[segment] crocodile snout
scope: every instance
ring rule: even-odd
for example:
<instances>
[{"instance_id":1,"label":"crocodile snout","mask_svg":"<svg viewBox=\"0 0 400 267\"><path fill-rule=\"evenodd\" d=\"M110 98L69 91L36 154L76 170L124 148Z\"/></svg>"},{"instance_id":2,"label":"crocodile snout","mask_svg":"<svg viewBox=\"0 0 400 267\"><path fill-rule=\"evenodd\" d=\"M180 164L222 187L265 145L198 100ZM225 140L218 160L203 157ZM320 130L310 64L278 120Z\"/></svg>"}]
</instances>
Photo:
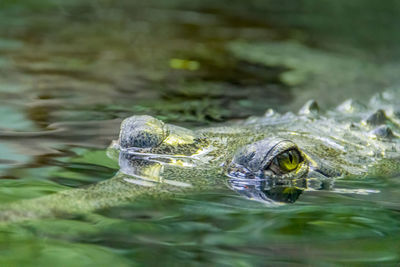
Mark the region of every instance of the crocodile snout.
<instances>
[{"instance_id":1,"label":"crocodile snout","mask_svg":"<svg viewBox=\"0 0 400 267\"><path fill-rule=\"evenodd\" d=\"M161 121L151 116L143 115L141 116L132 116L126 119L122 122L121 127L119 139L119 144L121 148L149 148L158 146L168 135L168 131L166 125Z\"/></svg>"}]
</instances>

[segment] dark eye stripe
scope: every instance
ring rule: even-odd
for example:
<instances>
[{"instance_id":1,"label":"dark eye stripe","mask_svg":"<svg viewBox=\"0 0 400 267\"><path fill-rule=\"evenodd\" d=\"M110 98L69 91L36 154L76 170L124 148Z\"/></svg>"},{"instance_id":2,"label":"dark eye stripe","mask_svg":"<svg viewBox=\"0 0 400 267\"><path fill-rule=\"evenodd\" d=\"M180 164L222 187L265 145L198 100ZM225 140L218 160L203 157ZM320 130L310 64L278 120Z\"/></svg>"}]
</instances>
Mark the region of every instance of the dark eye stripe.
<instances>
[{"instance_id":1,"label":"dark eye stripe","mask_svg":"<svg viewBox=\"0 0 400 267\"><path fill-rule=\"evenodd\" d=\"M294 152L290 151L289 152L289 159L292 164L293 162L293 158L292 153Z\"/></svg>"}]
</instances>

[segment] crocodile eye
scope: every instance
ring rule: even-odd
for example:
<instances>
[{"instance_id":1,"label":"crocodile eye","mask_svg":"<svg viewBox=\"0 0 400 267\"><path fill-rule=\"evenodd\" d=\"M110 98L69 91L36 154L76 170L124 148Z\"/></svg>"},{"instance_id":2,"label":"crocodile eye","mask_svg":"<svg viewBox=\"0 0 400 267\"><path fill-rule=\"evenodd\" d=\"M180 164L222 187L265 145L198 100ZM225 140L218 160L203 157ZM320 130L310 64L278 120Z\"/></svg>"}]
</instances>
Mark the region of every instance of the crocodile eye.
<instances>
[{"instance_id":1,"label":"crocodile eye","mask_svg":"<svg viewBox=\"0 0 400 267\"><path fill-rule=\"evenodd\" d=\"M228 168L228 172L231 177L245 177L268 178L280 177L289 178L302 177L308 172L309 166L306 155L292 141L278 138L267 138L243 147L237 151Z\"/></svg>"},{"instance_id":2,"label":"crocodile eye","mask_svg":"<svg viewBox=\"0 0 400 267\"><path fill-rule=\"evenodd\" d=\"M296 149L291 149L286 151L285 151L280 154L276 156L269 167L270 169L276 173L287 173L296 170L299 166L300 164L303 160L301 156L299 151Z\"/></svg>"}]
</instances>

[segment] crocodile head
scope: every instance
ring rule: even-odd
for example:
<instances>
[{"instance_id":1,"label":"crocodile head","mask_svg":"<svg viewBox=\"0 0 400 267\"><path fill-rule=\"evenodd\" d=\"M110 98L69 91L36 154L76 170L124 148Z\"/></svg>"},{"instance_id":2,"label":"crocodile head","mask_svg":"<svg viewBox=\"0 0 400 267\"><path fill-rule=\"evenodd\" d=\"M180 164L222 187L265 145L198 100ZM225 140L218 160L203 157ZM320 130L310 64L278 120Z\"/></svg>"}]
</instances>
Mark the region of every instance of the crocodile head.
<instances>
[{"instance_id":1,"label":"crocodile head","mask_svg":"<svg viewBox=\"0 0 400 267\"><path fill-rule=\"evenodd\" d=\"M355 101L346 101L334 111L320 114L318 104L314 101L308 101L298 114L288 113L281 115L269 110L263 117L251 118L246 121L227 126L195 130L191 130L165 123L150 116L133 116L124 120L122 124L119 138L113 145L119 152L119 160L122 172L137 176L141 179L149 179L150 172L152 181L161 181L166 168L172 180L180 178L183 183L193 185L206 173L212 171L221 175L232 189L250 198L262 201L270 201L274 200L290 202L294 202L304 189L329 189L333 184L334 178L346 175L365 175L383 159L398 159L399 144L396 132L398 128L395 106L377 101L375 96L374 112ZM182 170L195 170L194 175Z\"/></svg>"}]
</instances>

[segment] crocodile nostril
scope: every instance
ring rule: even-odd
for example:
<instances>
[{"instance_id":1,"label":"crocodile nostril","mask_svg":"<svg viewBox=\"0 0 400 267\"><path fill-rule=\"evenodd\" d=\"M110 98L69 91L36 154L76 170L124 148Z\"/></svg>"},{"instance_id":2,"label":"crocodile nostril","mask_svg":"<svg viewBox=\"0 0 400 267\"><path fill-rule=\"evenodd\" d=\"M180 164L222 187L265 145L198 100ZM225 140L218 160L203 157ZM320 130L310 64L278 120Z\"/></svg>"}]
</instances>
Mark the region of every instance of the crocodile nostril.
<instances>
[{"instance_id":1,"label":"crocodile nostril","mask_svg":"<svg viewBox=\"0 0 400 267\"><path fill-rule=\"evenodd\" d=\"M142 116L133 116L126 119L122 122L121 127L119 139L119 143L122 148L128 148L132 147L141 148L146 148L158 146L166 137L168 134L165 124L161 121L153 117L144 115Z\"/></svg>"}]
</instances>

